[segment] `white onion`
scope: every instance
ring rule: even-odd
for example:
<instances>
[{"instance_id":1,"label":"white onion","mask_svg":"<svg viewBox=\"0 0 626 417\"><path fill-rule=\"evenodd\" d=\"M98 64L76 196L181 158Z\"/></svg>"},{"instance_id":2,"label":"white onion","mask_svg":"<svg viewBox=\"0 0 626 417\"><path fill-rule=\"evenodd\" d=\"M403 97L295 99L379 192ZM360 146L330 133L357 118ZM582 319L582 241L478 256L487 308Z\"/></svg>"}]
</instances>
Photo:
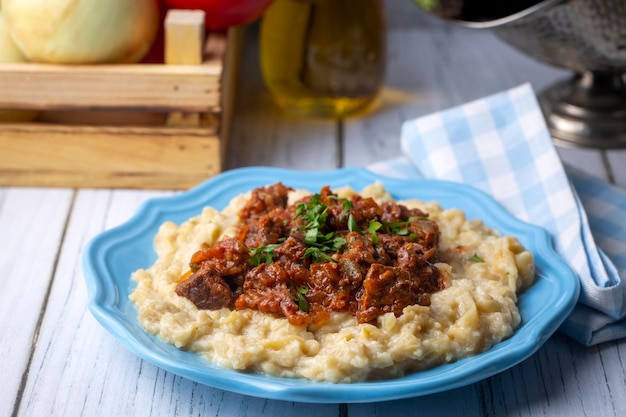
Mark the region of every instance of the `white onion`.
<instances>
[{"instance_id":1,"label":"white onion","mask_svg":"<svg viewBox=\"0 0 626 417\"><path fill-rule=\"evenodd\" d=\"M159 9L158 0L2 0L2 8L8 29L14 41L29 60L34 62L76 64L113 63L128 63L140 61L148 51L156 35L159 23Z\"/></svg>"},{"instance_id":2,"label":"white onion","mask_svg":"<svg viewBox=\"0 0 626 417\"><path fill-rule=\"evenodd\" d=\"M14 43L7 32L2 12L0 10L0 66L3 63L16 63L25 62L26 59ZM0 122L6 122L29 121L33 119L37 116L38 112L34 111L24 111L0 110Z\"/></svg>"},{"instance_id":3,"label":"white onion","mask_svg":"<svg viewBox=\"0 0 626 417\"><path fill-rule=\"evenodd\" d=\"M11 38L6 28L6 26L1 10L0 13L0 63L8 63L25 62L26 59L19 49L14 43Z\"/></svg>"}]
</instances>

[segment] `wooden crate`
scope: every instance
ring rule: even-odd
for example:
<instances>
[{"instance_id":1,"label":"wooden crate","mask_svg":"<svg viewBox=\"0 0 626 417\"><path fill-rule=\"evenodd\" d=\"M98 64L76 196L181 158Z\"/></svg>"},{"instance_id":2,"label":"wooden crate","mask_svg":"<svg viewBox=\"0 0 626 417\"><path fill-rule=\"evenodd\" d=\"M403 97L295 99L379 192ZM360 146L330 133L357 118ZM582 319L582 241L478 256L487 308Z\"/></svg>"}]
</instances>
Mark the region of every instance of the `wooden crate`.
<instances>
[{"instance_id":1,"label":"wooden crate","mask_svg":"<svg viewBox=\"0 0 626 417\"><path fill-rule=\"evenodd\" d=\"M78 66L27 64L0 64L0 109L33 110L40 112L34 121L26 123L0 123L0 185L25 186L179 189L188 188L221 171L234 105L236 75L244 28L233 28L226 34L209 34L205 41L203 26L184 13L166 18L165 54L167 64L104 65Z\"/></svg>"}]
</instances>

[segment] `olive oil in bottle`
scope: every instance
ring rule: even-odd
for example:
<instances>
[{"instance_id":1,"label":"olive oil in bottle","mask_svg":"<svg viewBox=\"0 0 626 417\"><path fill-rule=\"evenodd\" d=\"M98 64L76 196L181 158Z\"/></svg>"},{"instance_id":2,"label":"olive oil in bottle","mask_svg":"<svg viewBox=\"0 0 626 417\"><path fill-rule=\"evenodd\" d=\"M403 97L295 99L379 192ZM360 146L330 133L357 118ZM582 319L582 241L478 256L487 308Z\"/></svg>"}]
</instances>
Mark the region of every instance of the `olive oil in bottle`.
<instances>
[{"instance_id":1,"label":"olive oil in bottle","mask_svg":"<svg viewBox=\"0 0 626 417\"><path fill-rule=\"evenodd\" d=\"M383 6L380 0L275 0L263 17L260 32L260 53L261 67L265 84L279 106L293 113L310 116L333 117L343 117L362 110L368 106L376 96L382 84L385 70L385 26Z\"/></svg>"}]
</instances>

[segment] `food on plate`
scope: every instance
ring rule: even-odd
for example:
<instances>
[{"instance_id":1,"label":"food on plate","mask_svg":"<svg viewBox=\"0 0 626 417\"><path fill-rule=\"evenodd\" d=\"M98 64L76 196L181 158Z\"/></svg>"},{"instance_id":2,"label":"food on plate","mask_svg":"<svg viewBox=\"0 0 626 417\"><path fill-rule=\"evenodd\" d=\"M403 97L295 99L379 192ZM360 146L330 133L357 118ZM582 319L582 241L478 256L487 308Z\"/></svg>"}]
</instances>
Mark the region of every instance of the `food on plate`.
<instances>
[{"instance_id":1,"label":"food on plate","mask_svg":"<svg viewBox=\"0 0 626 417\"><path fill-rule=\"evenodd\" d=\"M518 294L534 282L534 259L515 237L501 236L478 219L468 220L460 209L442 209L436 202L394 201L379 182L359 192L347 187L332 190L326 186L314 194L276 183L234 198L222 212L207 206L202 213L180 225L164 222L154 240L158 258L152 266L136 271L131 278L138 284L130 297L137 307L141 326L166 342L201 355L219 365L244 371L338 383L397 377L485 351L513 334L521 320L516 303Z\"/></svg>"}]
</instances>

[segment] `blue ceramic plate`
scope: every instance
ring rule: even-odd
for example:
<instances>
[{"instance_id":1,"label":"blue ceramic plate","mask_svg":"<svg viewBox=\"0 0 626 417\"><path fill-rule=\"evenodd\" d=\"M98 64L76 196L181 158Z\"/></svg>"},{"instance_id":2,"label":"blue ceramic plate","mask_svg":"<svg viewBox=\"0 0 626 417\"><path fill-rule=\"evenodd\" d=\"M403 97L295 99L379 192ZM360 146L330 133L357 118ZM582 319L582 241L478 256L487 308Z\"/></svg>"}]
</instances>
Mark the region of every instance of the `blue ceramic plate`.
<instances>
[{"instance_id":1,"label":"blue ceramic plate","mask_svg":"<svg viewBox=\"0 0 626 417\"><path fill-rule=\"evenodd\" d=\"M473 383L510 368L532 355L557 329L575 305L580 286L575 275L553 250L546 230L516 220L490 197L473 188L455 183L429 180L401 180L384 178L363 169L344 169L327 172L303 172L272 168L258 167L232 170L211 179L191 190L171 197L151 200L145 203L129 221L94 238L86 248L83 260L90 301L88 307L97 320L128 349L140 357L162 368L205 385L257 397L291 401L328 403L345 402L370 402L413 397L449 390ZM393 380L346 384L332 384L243 373L217 366L195 354L180 350L145 332L138 323L136 309L127 297L135 285L129 277L136 269L149 267L157 259L153 249L153 239L160 225L168 220L180 223L200 213L203 207L209 205L221 209L236 195L256 187L280 181L290 186L318 191L324 185L335 187L349 185L358 190L379 179L396 199L416 198L427 201L436 200L445 208L455 207L464 210L469 218L481 218L489 226L505 234L517 236L526 248L534 254L538 273L537 282L518 299L523 324L512 337L479 355Z\"/></svg>"}]
</instances>

